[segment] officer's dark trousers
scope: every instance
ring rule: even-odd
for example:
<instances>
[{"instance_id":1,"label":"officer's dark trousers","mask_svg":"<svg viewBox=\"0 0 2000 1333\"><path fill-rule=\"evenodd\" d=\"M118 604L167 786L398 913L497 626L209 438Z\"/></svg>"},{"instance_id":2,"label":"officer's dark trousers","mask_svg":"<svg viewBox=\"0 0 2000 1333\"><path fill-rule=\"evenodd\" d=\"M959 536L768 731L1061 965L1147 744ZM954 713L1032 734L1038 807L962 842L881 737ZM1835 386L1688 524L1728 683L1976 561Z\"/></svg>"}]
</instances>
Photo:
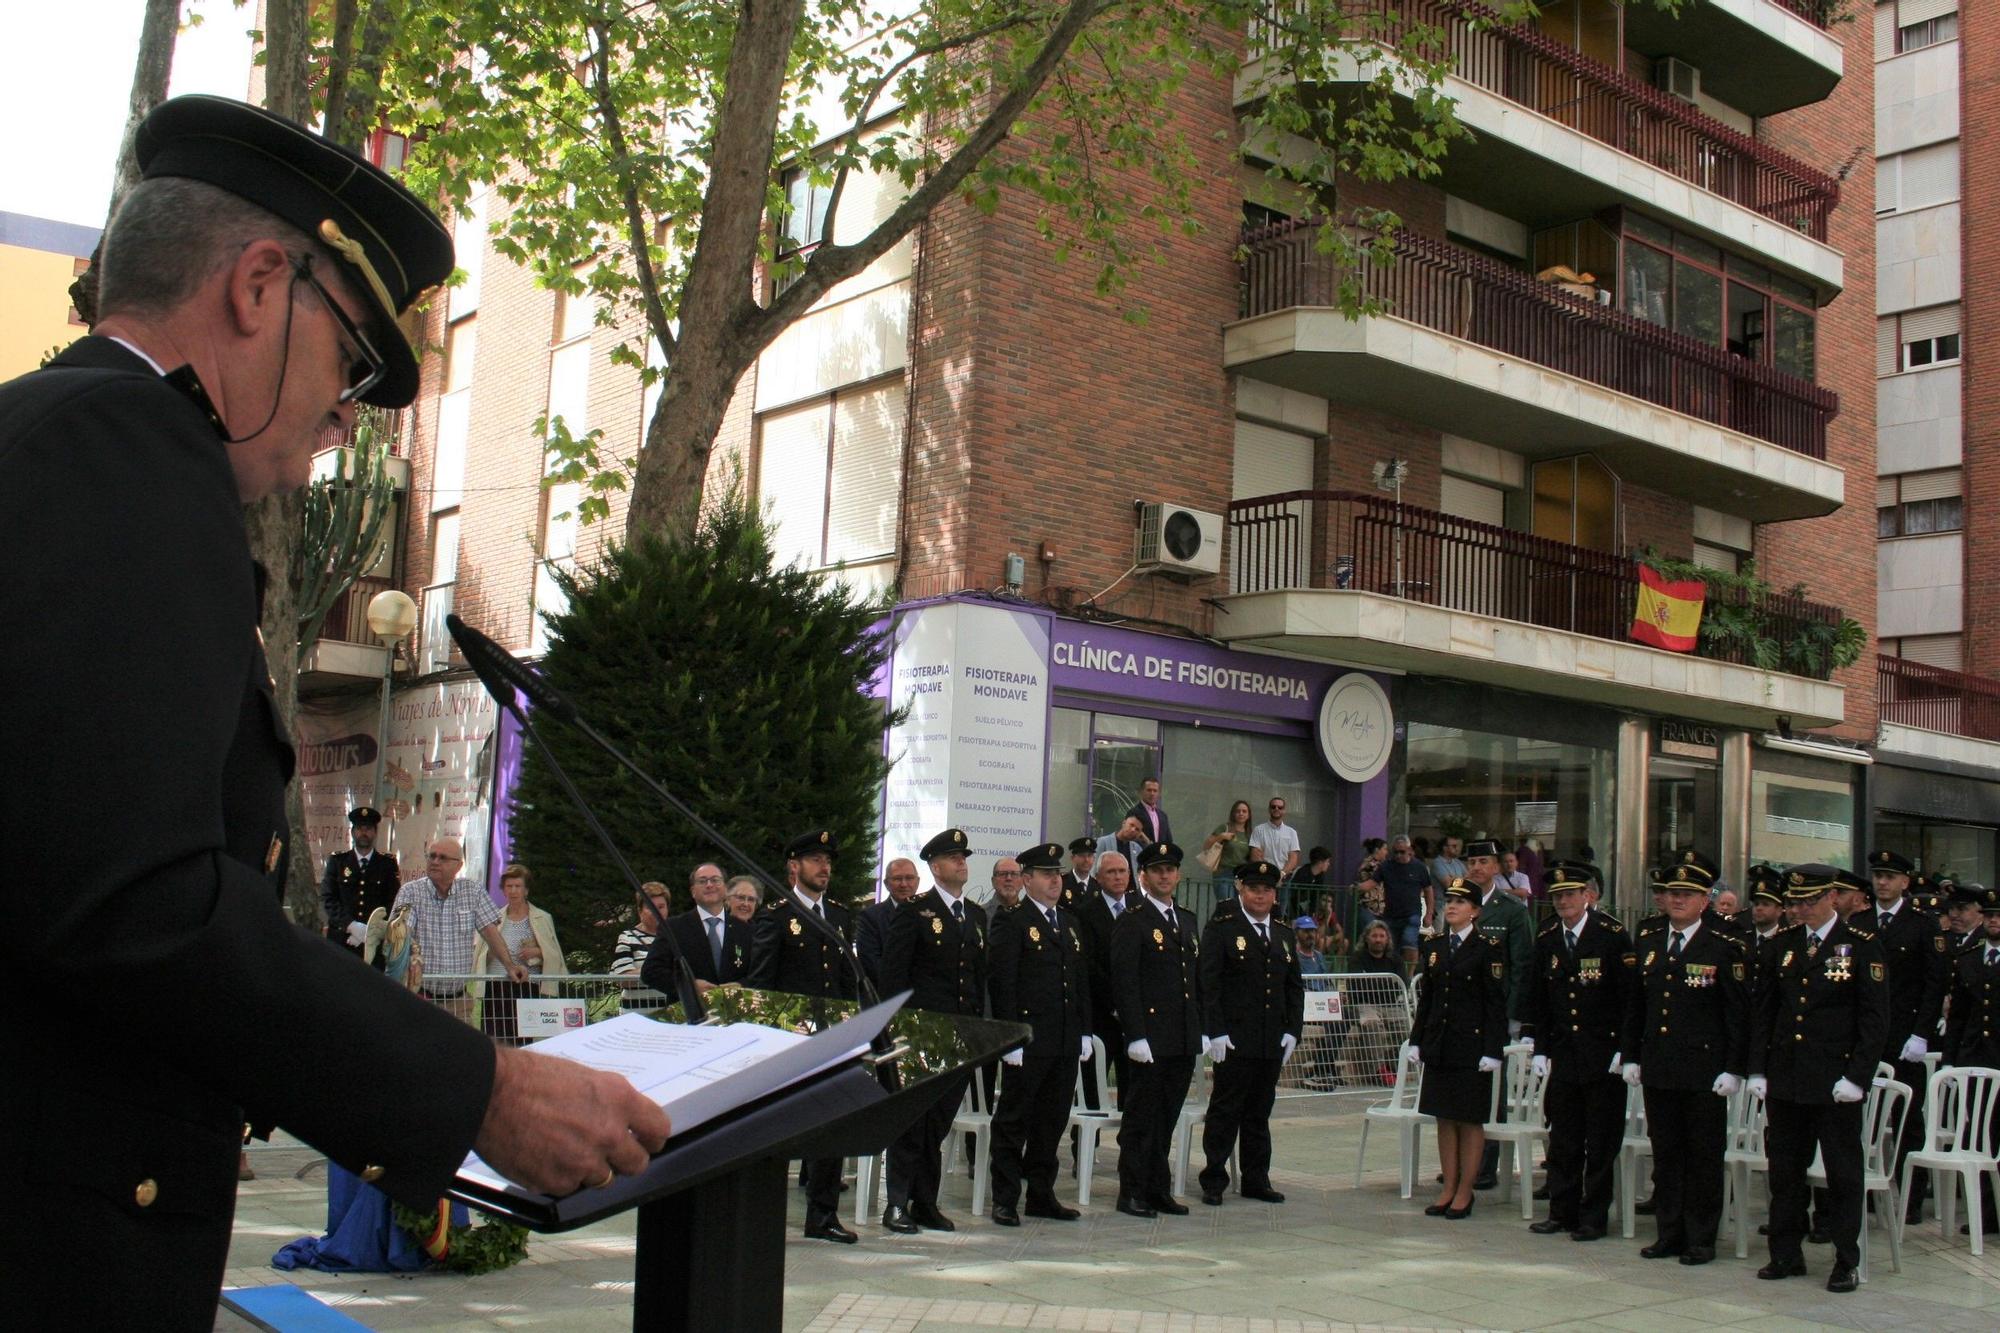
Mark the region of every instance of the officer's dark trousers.
<instances>
[{"instance_id":1,"label":"officer's dark trousers","mask_svg":"<svg viewBox=\"0 0 2000 1333\"><path fill-rule=\"evenodd\" d=\"M1558 1073L1545 1084L1545 1107L1549 1122L1548 1163L1549 1217L1574 1229L1583 1226L1606 1228L1615 1169L1623 1138L1627 1089L1616 1075L1596 1075L1580 1081L1563 1080Z\"/></svg>"},{"instance_id":2,"label":"officer's dark trousers","mask_svg":"<svg viewBox=\"0 0 2000 1333\"><path fill-rule=\"evenodd\" d=\"M893 1207L915 1202L936 1207L941 1180L942 1146L960 1109L971 1075L959 1075L940 1084L938 1099L888 1147L886 1168L888 1199Z\"/></svg>"},{"instance_id":3,"label":"officer's dark trousers","mask_svg":"<svg viewBox=\"0 0 2000 1333\"><path fill-rule=\"evenodd\" d=\"M1688 1091L1647 1086L1643 1091L1654 1164L1654 1200L1658 1243L1669 1248L1713 1248L1720 1220L1723 1190L1723 1157L1727 1128L1727 1100L1707 1089Z\"/></svg>"},{"instance_id":4,"label":"officer's dark trousers","mask_svg":"<svg viewBox=\"0 0 2000 1333\"><path fill-rule=\"evenodd\" d=\"M1892 1178L1900 1181L1904 1158L1913 1150L1921 1146L1924 1130L1924 1112L1926 1103L1928 1071L1923 1063L1894 1060L1895 1078L1912 1090L1892 1168ZM1929 1193L1930 1172L1920 1171L1913 1176L1909 1198L1905 1202L1906 1209L1912 1211L1920 1207Z\"/></svg>"},{"instance_id":5,"label":"officer's dark trousers","mask_svg":"<svg viewBox=\"0 0 2000 1333\"><path fill-rule=\"evenodd\" d=\"M1827 1178L1826 1206L1819 1223L1830 1235L1837 1260L1850 1267L1859 1264L1859 1233L1863 1217L1863 1149L1860 1138L1865 1103L1809 1105L1771 1097L1767 1101L1766 1148L1771 1196L1769 1250L1772 1261L1782 1263L1800 1259L1809 1187L1806 1178L1817 1146Z\"/></svg>"},{"instance_id":6,"label":"officer's dark trousers","mask_svg":"<svg viewBox=\"0 0 2000 1333\"><path fill-rule=\"evenodd\" d=\"M1027 1057L1021 1065L1004 1067L994 1123L994 1144L991 1174L994 1206L1018 1204L1024 1177L1030 1206L1047 1206L1055 1204L1054 1186L1058 1170L1057 1147L1068 1119L1076 1084L1077 1061L1063 1059L1060 1052L1056 1056Z\"/></svg>"},{"instance_id":7,"label":"officer's dark trousers","mask_svg":"<svg viewBox=\"0 0 2000 1333\"><path fill-rule=\"evenodd\" d=\"M805 1226L809 1229L837 1215L840 1196L842 1158L809 1159L805 1164L807 1204Z\"/></svg>"},{"instance_id":8,"label":"officer's dark trousers","mask_svg":"<svg viewBox=\"0 0 2000 1333\"><path fill-rule=\"evenodd\" d=\"M1276 1058L1262 1059L1231 1051L1222 1063L1213 1067L1213 1086L1204 1128L1203 1146L1206 1164L1199 1177L1204 1192L1220 1193L1229 1185L1228 1161L1241 1136L1241 1187L1268 1188L1272 1145L1269 1122L1282 1061Z\"/></svg>"},{"instance_id":9,"label":"officer's dark trousers","mask_svg":"<svg viewBox=\"0 0 2000 1333\"><path fill-rule=\"evenodd\" d=\"M1169 1148L1196 1067L1193 1053L1143 1063L1135 1061L1128 1065L1128 1085L1120 1096L1122 1117L1118 1136L1120 1195L1142 1200L1171 1197L1172 1178L1168 1163Z\"/></svg>"}]
</instances>

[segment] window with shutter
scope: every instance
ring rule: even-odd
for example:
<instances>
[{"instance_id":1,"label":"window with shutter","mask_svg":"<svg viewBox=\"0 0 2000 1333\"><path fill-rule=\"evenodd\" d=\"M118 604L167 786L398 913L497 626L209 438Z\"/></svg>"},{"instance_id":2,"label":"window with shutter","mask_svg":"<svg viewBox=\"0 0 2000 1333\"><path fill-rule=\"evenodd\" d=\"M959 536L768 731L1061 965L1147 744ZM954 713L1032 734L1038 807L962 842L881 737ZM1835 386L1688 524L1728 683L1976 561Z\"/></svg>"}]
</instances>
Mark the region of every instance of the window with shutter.
<instances>
[{"instance_id":1,"label":"window with shutter","mask_svg":"<svg viewBox=\"0 0 2000 1333\"><path fill-rule=\"evenodd\" d=\"M904 384L899 379L874 388L840 395L833 403L831 493L828 508L826 554L828 563L867 561L895 554L905 399Z\"/></svg>"},{"instance_id":2,"label":"window with shutter","mask_svg":"<svg viewBox=\"0 0 2000 1333\"><path fill-rule=\"evenodd\" d=\"M1900 166L1900 180L1896 206L1900 212L1923 208L1957 199L1960 194L1959 144L1955 140L1896 155Z\"/></svg>"},{"instance_id":3,"label":"window with shutter","mask_svg":"<svg viewBox=\"0 0 2000 1333\"><path fill-rule=\"evenodd\" d=\"M823 565L827 487L827 454L831 404L826 399L800 407L766 415L761 422L758 468L758 493L774 524L774 561L781 567L797 562L811 569Z\"/></svg>"},{"instance_id":4,"label":"window with shutter","mask_svg":"<svg viewBox=\"0 0 2000 1333\"><path fill-rule=\"evenodd\" d=\"M1905 28L1948 15L1956 14L1961 9L1960 0L1899 0L1897 11L1899 25Z\"/></svg>"},{"instance_id":5,"label":"window with shutter","mask_svg":"<svg viewBox=\"0 0 2000 1333\"><path fill-rule=\"evenodd\" d=\"M1962 634L1944 634L1906 637L1900 640L1900 655L1903 659L1958 672L1963 669L1963 653Z\"/></svg>"},{"instance_id":6,"label":"window with shutter","mask_svg":"<svg viewBox=\"0 0 2000 1333\"><path fill-rule=\"evenodd\" d=\"M1961 357L1960 306L1955 303L1906 313L1899 317L1903 369L1911 370L1930 365L1958 361Z\"/></svg>"},{"instance_id":7,"label":"window with shutter","mask_svg":"<svg viewBox=\"0 0 2000 1333\"><path fill-rule=\"evenodd\" d=\"M1878 318L1877 357L1877 376L1889 376L1897 373L1900 369L1899 358L1898 320L1894 315Z\"/></svg>"}]
</instances>

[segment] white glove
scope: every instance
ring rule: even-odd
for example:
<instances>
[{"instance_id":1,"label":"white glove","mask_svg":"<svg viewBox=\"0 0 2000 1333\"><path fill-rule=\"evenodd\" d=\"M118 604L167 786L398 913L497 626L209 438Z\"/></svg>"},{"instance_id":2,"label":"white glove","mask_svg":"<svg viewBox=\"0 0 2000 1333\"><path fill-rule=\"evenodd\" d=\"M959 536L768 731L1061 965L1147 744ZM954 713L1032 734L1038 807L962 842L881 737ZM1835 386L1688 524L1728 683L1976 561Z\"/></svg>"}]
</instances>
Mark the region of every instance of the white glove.
<instances>
[{"instance_id":1,"label":"white glove","mask_svg":"<svg viewBox=\"0 0 2000 1333\"><path fill-rule=\"evenodd\" d=\"M1760 1099L1765 1099L1768 1095L1768 1082L1765 1076L1750 1076L1746 1083L1747 1090L1754 1096Z\"/></svg>"},{"instance_id":2,"label":"white glove","mask_svg":"<svg viewBox=\"0 0 2000 1333\"><path fill-rule=\"evenodd\" d=\"M1625 1083L1631 1087L1640 1087L1642 1082L1642 1073L1640 1063L1625 1063L1622 1068L1622 1076Z\"/></svg>"},{"instance_id":3,"label":"white glove","mask_svg":"<svg viewBox=\"0 0 2000 1333\"><path fill-rule=\"evenodd\" d=\"M1739 1091L1742 1085L1742 1080L1735 1074L1724 1072L1717 1077L1712 1086L1712 1090L1716 1095L1724 1097L1732 1096Z\"/></svg>"},{"instance_id":4,"label":"white glove","mask_svg":"<svg viewBox=\"0 0 2000 1333\"><path fill-rule=\"evenodd\" d=\"M1927 1039L1913 1034L1904 1044L1899 1057L1902 1062L1909 1063L1920 1062L1928 1053Z\"/></svg>"},{"instance_id":5,"label":"white glove","mask_svg":"<svg viewBox=\"0 0 2000 1333\"><path fill-rule=\"evenodd\" d=\"M1529 1036L1519 1038L1519 1044L1525 1047L1527 1053L1532 1055L1535 1049L1535 1041L1533 1037Z\"/></svg>"},{"instance_id":6,"label":"white glove","mask_svg":"<svg viewBox=\"0 0 2000 1333\"><path fill-rule=\"evenodd\" d=\"M1154 1058L1148 1040L1142 1038L1128 1043L1126 1052L1129 1060L1135 1062L1145 1064L1153 1062Z\"/></svg>"},{"instance_id":7,"label":"white glove","mask_svg":"<svg viewBox=\"0 0 2000 1333\"><path fill-rule=\"evenodd\" d=\"M1530 1062L1532 1074L1539 1079L1547 1077L1550 1067L1550 1062L1548 1057L1544 1055L1534 1055Z\"/></svg>"},{"instance_id":8,"label":"white glove","mask_svg":"<svg viewBox=\"0 0 2000 1333\"><path fill-rule=\"evenodd\" d=\"M1090 1036L1086 1036L1081 1039L1080 1047L1079 1062L1083 1062L1092 1059L1094 1053Z\"/></svg>"},{"instance_id":9,"label":"white glove","mask_svg":"<svg viewBox=\"0 0 2000 1333\"><path fill-rule=\"evenodd\" d=\"M1502 1067L1502 1063L1499 1059L1489 1056L1480 1058L1477 1068L1480 1073L1492 1073L1500 1071Z\"/></svg>"},{"instance_id":10,"label":"white glove","mask_svg":"<svg viewBox=\"0 0 2000 1333\"><path fill-rule=\"evenodd\" d=\"M1421 1048L1413 1045L1410 1049L1411 1062L1414 1067L1421 1067L1423 1063Z\"/></svg>"},{"instance_id":11,"label":"white glove","mask_svg":"<svg viewBox=\"0 0 2000 1333\"><path fill-rule=\"evenodd\" d=\"M1214 1063L1220 1063L1224 1062L1229 1051L1233 1050L1233 1043L1227 1035L1213 1038L1204 1038L1204 1043L1209 1059Z\"/></svg>"},{"instance_id":12,"label":"white glove","mask_svg":"<svg viewBox=\"0 0 2000 1333\"><path fill-rule=\"evenodd\" d=\"M1621 1074L1623 1065L1622 1058L1622 1052L1614 1052L1607 1072L1614 1075Z\"/></svg>"},{"instance_id":13,"label":"white glove","mask_svg":"<svg viewBox=\"0 0 2000 1333\"><path fill-rule=\"evenodd\" d=\"M1017 1049L1006 1053L1003 1057L1003 1064L1015 1067L1022 1066L1024 1058L1024 1051Z\"/></svg>"},{"instance_id":14,"label":"white glove","mask_svg":"<svg viewBox=\"0 0 2000 1333\"><path fill-rule=\"evenodd\" d=\"M365 944L367 933L367 926L365 922L357 920L347 926L347 942L350 946L359 947Z\"/></svg>"},{"instance_id":15,"label":"white glove","mask_svg":"<svg viewBox=\"0 0 2000 1333\"><path fill-rule=\"evenodd\" d=\"M1295 1051L1298 1039L1290 1033L1281 1034L1281 1067L1289 1061Z\"/></svg>"},{"instance_id":16,"label":"white glove","mask_svg":"<svg viewBox=\"0 0 2000 1333\"><path fill-rule=\"evenodd\" d=\"M1844 1077L1833 1086L1832 1095L1835 1104L1850 1104L1862 1101L1864 1096L1862 1089Z\"/></svg>"},{"instance_id":17,"label":"white glove","mask_svg":"<svg viewBox=\"0 0 2000 1333\"><path fill-rule=\"evenodd\" d=\"M1519 1037L1522 1025L1520 1021L1514 1020L1508 1020L1508 1026L1509 1042L1516 1041Z\"/></svg>"}]
</instances>

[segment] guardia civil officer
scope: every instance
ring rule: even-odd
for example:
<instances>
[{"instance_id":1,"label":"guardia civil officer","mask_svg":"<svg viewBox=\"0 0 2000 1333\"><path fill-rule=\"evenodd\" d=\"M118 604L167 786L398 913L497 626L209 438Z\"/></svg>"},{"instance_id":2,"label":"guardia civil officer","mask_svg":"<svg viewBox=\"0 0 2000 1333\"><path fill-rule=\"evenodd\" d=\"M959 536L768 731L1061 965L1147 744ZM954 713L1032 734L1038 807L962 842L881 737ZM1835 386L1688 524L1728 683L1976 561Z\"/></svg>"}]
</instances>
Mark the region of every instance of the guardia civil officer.
<instances>
[{"instance_id":1,"label":"guardia civil officer","mask_svg":"<svg viewBox=\"0 0 2000 1333\"><path fill-rule=\"evenodd\" d=\"M1836 1253L1826 1290L1851 1293L1857 1287L1858 1241L1863 1218L1862 1106L1890 1023L1888 984L1880 947L1869 932L1839 919L1829 895L1863 884L1853 873L1822 864L1791 867L1786 876L1787 898L1801 905L1802 924L1782 933L1779 961L1761 997L1751 1052L1752 1090L1766 1097L1770 1192L1769 1261L1757 1275L1771 1281L1807 1273L1800 1244L1806 1233L1807 1175L1817 1146L1828 1183L1823 1219Z\"/></svg>"},{"instance_id":2,"label":"guardia civil officer","mask_svg":"<svg viewBox=\"0 0 2000 1333\"><path fill-rule=\"evenodd\" d=\"M327 919L326 936L361 958L366 922L375 908L390 908L402 883L395 858L375 848L381 816L373 807L361 806L349 812L351 848L330 855L323 873L321 887L322 908Z\"/></svg>"},{"instance_id":3,"label":"guardia civil officer","mask_svg":"<svg viewBox=\"0 0 2000 1333\"><path fill-rule=\"evenodd\" d=\"M1123 911L1111 932L1110 966L1115 1005L1127 1044L1128 1086L1121 1093L1118 1211L1135 1216L1184 1215L1188 1208L1173 1197L1167 1151L1206 1038L1200 1029L1203 1008L1199 970L1199 924L1193 914L1174 905L1182 858L1181 848L1171 843L1148 843L1139 852L1141 900Z\"/></svg>"},{"instance_id":4,"label":"guardia civil officer","mask_svg":"<svg viewBox=\"0 0 2000 1333\"><path fill-rule=\"evenodd\" d=\"M1520 1035L1533 1043L1535 1072L1546 1076L1545 1105L1549 1121L1548 1171L1549 1217L1529 1226L1537 1234L1568 1233L1574 1241L1595 1241L1606 1234L1614 1170L1624 1135L1626 1090L1622 1082L1620 1042L1629 999L1637 979L1631 939L1620 922L1590 906L1590 893L1599 878L1597 868L1587 863L1558 860L1545 871L1545 890L1557 917L1539 933L1530 966L1527 1019Z\"/></svg>"},{"instance_id":5,"label":"guardia civil officer","mask_svg":"<svg viewBox=\"0 0 2000 1333\"><path fill-rule=\"evenodd\" d=\"M952 1014L980 1016L986 1005L986 951L988 922L982 907L966 898L968 840L964 830L951 827L931 838L919 853L933 878L933 887L902 905L892 920L881 966L886 994L911 991L910 1008ZM936 1102L889 1146L886 1172L889 1203L881 1221L889 1230L907 1234L921 1228L951 1232L956 1227L937 1207L942 1167L941 1148L965 1094L968 1077L956 1075L941 1082Z\"/></svg>"},{"instance_id":6,"label":"guardia civil officer","mask_svg":"<svg viewBox=\"0 0 2000 1333\"><path fill-rule=\"evenodd\" d=\"M1653 1143L1656 1240L1639 1251L1644 1258L1678 1257L1687 1266L1711 1263L1721 1214L1728 1097L1738 1091L1749 1058L1748 1033L1751 1017L1747 945L1713 926L1707 904L1713 871L1684 852L1682 862L1658 874L1653 885L1665 904L1662 927L1636 944L1639 978L1630 995L1620 1047L1624 1082L1643 1088L1648 1128Z\"/></svg>"},{"instance_id":7,"label":"guardia civil officer","mask_svg":"<svg viewBox=\"0 0 2000 1333\"><path fill-rule=\"evenodd\" d=\"M1423 982L1409 1040L1424 1073L1418 1110L1436 1119L1442 1175L1441 1193L1424 1213L1456 1220L1469 1216L1485 1145L1484 1125L1491 1107L1492 1075L1500 1070L1507 1036L1507 970L1504 937L1478 930L1481 889L1465 879L1455 879L1443 889L1444 931L1422 943L1419 964Z\"/></svg>"},{"instance_id":8,"label":"guardia civil officer","mask_svg":"<svg viewBox=\"0 0 2000 1333\"><path fill-rule=\"evenodd\" d=\"M287 922L278 905L290 840L283 801L294 753L276 726L242 506L305 484L313 453L352 426L357 402L400 407L414 396L418 366L397 317L453 268L449 235L423 205L364 160L287 120L227 99L191 95L162 103L135 132L140 176L103 240L99 325L41 369L0 387L0 526L10 543L0 690L10 710L0 780L0 826L10 847L1 960L15 986L68 999L0 1036L9 1094L0 1100L0 1189L12 1203L0 1225L0 1289L20 1327L211 1329L229 1244L243 1124L279 1125L412 1208L432 1209L470 1147L522 1185L561 1194L644 1166L667 1132L666 1118L621 1078L503 1048ZM175 1021L133 1030L132 996L171 997ZM139 785L112 802L87 798L117 772Z\"/></svg>"},{"instance_id":9,"label":"guardia civil officer","mask_svg":"<svg viewBox=\"0 0 2000 1333\"><path fill-rule=\"evenodd\" d=\"M1072 912L1061 904L1063 846L1050 842L1019 854L1025 892L1023 903L990 930L988 951L992 1013L995 1018L1026 1023L1034 1030L1027 1047L1006 1054L994 1124L992 1220L1003 1226L1019 1226L1021 1214L1066 1222L1080 1215L1056 1199L1057 1147L1068 1119L1079 1061L1090 1057L1090 966ZM1017 1208L1024 1178L1027 1190L1026 1208Z\"/></svg>"},{"instance_id":10,"label":"guardia civil officer","mask_svg":"<svg viewBox=\"0 0 2000 1333\"><path fill-rule=\"evenodd\" d=\"M794 837L786 846L787 864L795 893L782 896L754 920L750 964L743 983L752 988L837 999L857 999L848 958L840 947L801 919L804 912L813 912L845 939L851 939L852 919L847 909L827 895L838 845L830 830L814 830ZM841 1158L810 1159L806 1164L807 1206L803 1233L810 1238L852 1245L859 1237L838 1220Z\"/></svg>"},{"instance_id":11,"label":"guardia civil officer","mask_svg":"<svg viewBox=\"0 0 2000 1333\"><path fill-rule=\"evenodd\" d=\"M1269 1173L1272 1149L1269 1121L1281 1068L1296 1048L1303 1031L1304 986L1293 928L1274 916L1281 869L1269 861L1255 855L1237 868L1237 893L1226 914L1211 920L1202 932L1200 975L1213 1084L1202 1141L1206 1162L1199 1179L1204 1204L1220 1205L1229 1182L1229 1161L1240 1145L1240 1195L1273 1204L1285 1198L1271 1186Z\"/></svg>"},{"instance_id":12,"label":"guardia civil officer","mask_svg":"<svg viewBox=\"0 0 2000 1333\"><path fill-rule=\"evenodd\" d=\"M1891 1173L1900 1180L1903 1159L1922 1142L1928 1073L1924 1059L1937 1032L1951 971L1950 942L1934 915L1914 903L1912 891L1914 865L1907 857L1890 849L1876 849L1867 860L1875 901L1872 917L1861 913L1848 922L1872 933L1883 956L1889 987L1889 1025L1879 1060L1893 1064L1896 1079L1913 1090ZM1913 1178L1911 1197L1905 1201L1906 1223L1919 1221L1930 1178L1926 1171Z\"/></svg>"}]
</instances>

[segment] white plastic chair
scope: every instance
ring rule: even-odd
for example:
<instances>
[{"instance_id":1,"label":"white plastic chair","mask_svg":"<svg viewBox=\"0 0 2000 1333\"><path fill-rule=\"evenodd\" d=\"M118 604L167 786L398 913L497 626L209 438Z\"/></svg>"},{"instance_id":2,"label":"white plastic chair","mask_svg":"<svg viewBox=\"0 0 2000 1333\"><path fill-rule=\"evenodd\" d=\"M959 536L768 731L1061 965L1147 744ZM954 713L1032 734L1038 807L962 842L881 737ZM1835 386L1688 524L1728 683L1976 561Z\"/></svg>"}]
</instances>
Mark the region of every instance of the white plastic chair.
<instances>
[{"instance_id":1,"label":"white plastic chair","mask_svg":"<svg viewBox=\"0 0 2000 1333\"><path fill-rule=\"evenodd\" d=\"M1547 1076L1533 1073L1531 1045L1513 1044L1505 1047L1502 1076L1494 1081L1488 1120L1484 1128L1488 1141L1499 1143L1503 1154L1497 1168L1501 1186L1500 1202L1507 1202L1518 1178L1523 1220L1532 1220L1534 1212L1533 1185L1535 1165L1547 1147L1548 1133L1544 1108ZM1503 1092L1506 1117L1500 1118Z\"/></svg>"},{"instance_id":2,"label":"white plastic chair","mask_svg":"<svg viewBox=\"0 0 2000 1333\"><path fill-rule=\"evenodd\" d=\"M1724 1221L1734 1230L1736 1258L1743 1259L1749 1255L1751 1179L1760 1173L1768 1178L1769 1165L1765 1147L1767 1112L1765 1099L1753 1093L1747 1083L1730 1100L1724 1163L1725 1171Z\"/></svg>"},{"instance_id":3,"label":"white plastic chair","mask_svg":"<svg viewBox=\"0 0 2000 1333\"><path fill-rule=\"evenodd\" d=\"M971 1208L975 1215L984 1214L989 1183L993 1143L991 1110L986 1104L983 1080L975 1074L968 1086L964 1100L948 1135L949 1151L942 1172L948 1177L956 1167L961 1134L973 1137L973 1186Z\"/></svg>"},{"instance_id":4,"label":"white plastic chair","mask_svg":"<svg viewBox=\"0 0 2000 1333\"><path fill-rule=\"evenodd\" d=\"M1079 1206L1090 1206L1095 1161L1100 1133L1119 1129L1123 1114L1112 1105L1108 1088L1102 1076L1108 1065L1106 1048L1101 1038L1094 1035L1089 1038L1093 1049L1093 1059L1080 1063L1072 1105L1067 1124L1078 1136L1075 1172Z\"/></svg>"},{"instance_id":5,"label":"white plastic chair","mask_svg":"<svg viewBox=\"0 0 2000 1333\"><path fill-rule=\"evenodd\" d=\"M1622 1236L1628 1240L1636 1236L1636 1205L1641 1161L1651 1161L1652 1147L1648 1133L1642 1088L1629 1086L1627 1097L1626 1129L1620 1148L1617 1183L1621 1198Z\"/></svg>"},{"instance_id":6,"label":"white plastic chair","mask_svg":"<svg viewBox=\"0 0 2000 1333\"><path fill-rule=\"evenodd\" d=\"M886 1176L885 1153L855 1157L854 1218L856 1226L867 1225L872 1221L877 1207L875 1199L879 1179L881 1191L886 1195ZM886 1207L886 1201L881 1206Z\"/></svg>"},{"instance_id":7,"label":"white plastic chair","mask_svg":"<svg viewBox=\"0 0 2000 1333\"><path fill-rule=\"evenodd\" d=\"M1186 1193L1186 1183L1196 1131L1205 1126L1213 1085L1213 1063L1204 1055L1198 1065L1188 1098L1177 1121L1171 1148L1174 1162L1173 1190L1177 1194ZM1232 1146L1230 1170L1233 1179L1240 1185L1240 1143Z\"/></svg>"},{"instance_id":8,"label":"white plastic chair","mask_svg":"<svg viewBox=\"0 0 2000 1333\"><path fill-rule=\"evenodd\" d=\"M1355 1186L1360 1186L1370 1128L1377 1123L1394 1126L1398 1135L1400 1162L1400 1198L1411 1199L1420 1160L1421 1127L1435 1123L1434 1118L1417 1110L1422 1076L1422 1067L1415 1062L1411 1045L1405 1042L1399 1049L1396 1074L1391 1097L1365 1108L1355 1174Z\"/></svg>"},{"instance_id":9,"label":"white plastic chair","mask_svg":"<svg viewBox=\"0 0 2000 1333\"><path fill-rule=\"evenodd\" d=\"M1906 1085L1891 1078L1878 1077L1871 1082L1865 1105L1862 1129L1864 1157L1864 1197L1880 1195L1875 1210L1889 1237L1892 1269L1900 1274L1901 1196L1894 1173L1895 1154L1912 1090ZM1858 1239L1859 1259L1857 1274L1862 1282L1868 1281L1868 1211L1864 1208L1862 1225ZM1823 1187L1827 1184L1823 1161L1818 1153L1808 1173L1808 1184Z\"/></svg>"},{"instance_id":10,"label":"white plastic chair","mask_svg":"<svg viewBox=\"0 0 2000 1333\"><path fill-rule=\"evenodd\" d=\"M1996 1165L1993 1121L1996 1099L2000 1099L2000 1070L1972 1067L1939 1070L1931 1079L1925 1110L1926 1123L1922 1146L1912 1151L1904 1161L1899 1197L1908 1198L1914 1172L1921 1167L1934 1173L1941 1231L1948 1241L1955 1231L1956 1188L1961 1181L1965 1184L1972 1255L1983 1254L1983 1231L1978 1186L1982 1175L2000 1197L2000 1165Z\"/></svg>"}]
</instances>

